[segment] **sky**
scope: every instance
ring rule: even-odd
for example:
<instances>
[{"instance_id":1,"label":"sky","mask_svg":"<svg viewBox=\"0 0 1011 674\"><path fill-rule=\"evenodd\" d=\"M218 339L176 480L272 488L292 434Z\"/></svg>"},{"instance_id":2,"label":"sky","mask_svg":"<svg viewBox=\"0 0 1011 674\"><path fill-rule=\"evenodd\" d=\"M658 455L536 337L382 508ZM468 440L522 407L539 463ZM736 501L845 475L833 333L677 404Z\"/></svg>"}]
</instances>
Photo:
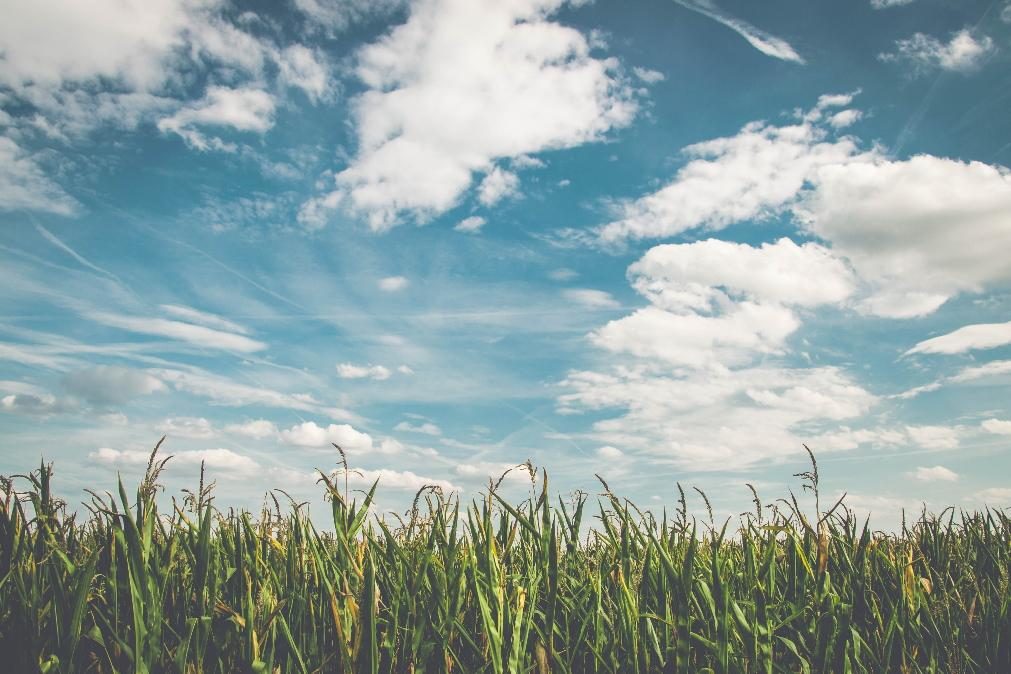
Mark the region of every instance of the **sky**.
<instances>
[{"instance_id":1,"label":"sky","mask_svg":"<svg viewBox=\"0 0 1011 674\"><path fill-rule=\"evenodd\" d=\"M599 493L598 473L614 491L654 510L676 503L676 483L703 488L721 518L751 507L750 482L768 502L797 489L809 446L818 457L823 490L885 526L906 510L1011 506L1011 4L1000 0L632 0L285 0L277 3L205 0L0 0L0 474L24 473L52 460L58 489L72 503L142 473L152 446L165 435L167 494L194 484L203 461L221 505L256 508L273 488L324 511L315 472L337 466L336 442L347 452L352 489L380 481L379 511L403 511L425 484L472 498L507 469L527 460L546 470L557 493ZM501 487L522 499L530 479L517 469Z\"/></svg>"}]
</instances>

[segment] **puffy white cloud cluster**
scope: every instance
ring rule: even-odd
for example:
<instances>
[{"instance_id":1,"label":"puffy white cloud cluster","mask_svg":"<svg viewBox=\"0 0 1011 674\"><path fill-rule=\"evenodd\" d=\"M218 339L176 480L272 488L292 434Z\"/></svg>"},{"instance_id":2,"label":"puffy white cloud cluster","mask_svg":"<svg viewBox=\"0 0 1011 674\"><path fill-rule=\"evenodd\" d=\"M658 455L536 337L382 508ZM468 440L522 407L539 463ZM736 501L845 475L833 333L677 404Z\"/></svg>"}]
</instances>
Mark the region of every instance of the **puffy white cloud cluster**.
<instances>
[{"instance_id":1,"label":"puffy white cloud cluster","mask_svg":"<svg viewBox=\"0 0 1011 674\"><path fill-rule=\"evenodd\" d=\"M546 150L569 147L601 139L609 130L629 124L637 110L631 90L620 74L617 61L593 56L588 39L579 31L549 19L566 3L562 0L423 0L413 5L407 21L359 52L357 75L369 89L355 100L359 150L349 166L336 175L334 191L306 204L299 216L308 227L322 226L330 210L340 205L365 216L373 230L385 230L408 217L423 221L454 206L473 183L475 175L484 175L477 195L480 202L488 206L519 190L519 176L497 162Z\"/></svg>"}]
</instances>

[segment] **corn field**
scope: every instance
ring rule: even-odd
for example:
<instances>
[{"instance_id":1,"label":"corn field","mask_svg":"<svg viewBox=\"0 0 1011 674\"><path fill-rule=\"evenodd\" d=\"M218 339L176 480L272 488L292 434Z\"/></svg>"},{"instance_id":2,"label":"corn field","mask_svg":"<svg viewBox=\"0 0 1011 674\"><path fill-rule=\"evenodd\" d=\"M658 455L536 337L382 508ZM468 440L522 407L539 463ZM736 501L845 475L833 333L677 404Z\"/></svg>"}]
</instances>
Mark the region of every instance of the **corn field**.
<instances>
[{"instance_id":1,"label":"corn field","mask_svg":"<svg viewBox=\"0 0 1011 674\"><path fill-rule=\"evenodd\" d=\"M546 474L533 472L531 498L509 504L494 485L467 506L431 487L418 493L412 510L394 523L369 515L377 486L353 500L339 472L319 474L333 525L317 530L301 504L276 499L258 515L218 509L204 481L160 512L158 477L166 462L153 454L146 476L135 492L97 493L74 515L51 491L51 466L0 483L0 670L5 672L352 673L688 673L1011 672L1011 518L1003 511L922 515L895 534L874 533L840 502L823 512L818 501L818 464L799 476L815 498L815 511L806 515L794 496L764 506L755 493L755 510L725 524L689 516L683 495L675 512L653 515L612 493L602 479L602 494L552 497Z\"/></svg>"}]
</instances>

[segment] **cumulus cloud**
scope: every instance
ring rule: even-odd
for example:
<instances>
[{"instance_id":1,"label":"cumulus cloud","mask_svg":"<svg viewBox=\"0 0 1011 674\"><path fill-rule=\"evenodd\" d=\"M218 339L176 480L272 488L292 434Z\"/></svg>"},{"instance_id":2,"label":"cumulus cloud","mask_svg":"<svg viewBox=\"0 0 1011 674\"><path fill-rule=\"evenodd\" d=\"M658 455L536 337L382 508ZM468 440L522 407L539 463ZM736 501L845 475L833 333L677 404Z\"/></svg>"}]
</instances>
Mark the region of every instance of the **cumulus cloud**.
<instances>
[{"instance_id":1,"label":"cumulus cloud","mask_svg":"<svg viewBox=\"0 0 1011 674\"><path fill-rule=\"evenodd\" d=\"M13 393L0 398L0 409L6 412L18 414L46 416L75 410L76 408L72 401L58 398L48 393L41 392L37 393Z\"/></svg>"},{"instance_id":2,"label":"cumulus cloud","mask_svg":"<svg viewBox=\"0 0 1011 674\"><path fill-rule=\"evenodd\" d=\"M646 84L654 84L664 80L665 76L662 72L637 66L632 69L635 76L640 80Z\"/></svg>"},{"instance_id":3,"label":"cumulus cloud","mask_svg":"<svg viewBox=\"0 0 1011 674\"><path fill-rule=\"evenodd\" d=\"M350 166L336 175L335 191L305 205L301 220L318 227L327 209L342 206L365 216L373 230L386 230L409 216L421 222L454 206L472 183L474 174L494 172L495 161L599 140L611 129L629 124L637 110L629 88L620 78L616 60L594 57L585 35L548 18L565 3L561 0L424 0L413 5L407 21L359 52L357 74L368 89L354 100L359 149Z\"/></svg>"},{"instance_id":4,"label":"cumulus cloud","mask_svg":"<svg viewBox=\"0 0 1011 674\"><path fill-rule=\"evenodd\" d=\"M255 439L262 439L274 437L278 434L278 429L274 423L264 419L258 419L236 424L230 424L225 426L226 432L243 436Z\"/></svg>"},{"instance_id":5,"label":"cumulus cloud","mask_svg":"<svg viewBox=\"0 0 1011 674\"><path fill-rule=\"evenodd\" d=\"M1011 503L1011 488L1005 487L992 487L981 490L971 497L966 500L975 500L982 503L995 506L1000 505L1005 505Z\"/></svg>"},{"instance_id":6,"label":"cumulus cloud","mask_svg":"<svg viewBox=\"0 0 1011 674\"><path fill-rule=\"evenodd\" d=\"M249 457L224 448L189 450L171 453L172 458L169 465L199 465L203 462L208 469L221 471L214 476L238 479L248 477L260 470L260 466L256 461ZM100 463L130 465L141 467L147 465L151 451L133 450L118 450L105 447L89 454L89 458Z\"/></svg>"},{"instance_id":7,"label":"cumulus cloud","mask_svg":"<svg viewBox=\"0 0 1011 674\"><path fill-rule=\"evenodd\" d=\"M517 195L519 186L519 176L512 172L504 170L495 166L483 179L478 188L478 201L485 206L492 206L505 198Z\"/></svg>"},{"instance_id":8,"label":"cumulus cloud","mask_svg":"<svg viewBox=\"0 0 1011 674\"><path fill-rule=\"evenodd\" d=\"M823 96L813 110L798 114L801 122L780 127L754 121L735 136L698 143L685 150L693 159L678 171L672 182L652 194L617 205L619 217L588 235L600 245L614 246L628 239L671 237L695 228L720 229L735 223L761 220L787 212L808 232L831 244L832 253L850 263L859 278L862 296L857 306L866 313L900 319L929 314L960 292L976 292L1011 279L1011 268L1005 262L1011 252L1011 175L1007 167L921 155L905 160L890 160L877 149L861 152L855 137L832 137L832 109L850 105L853 95ZM561 235L586 239L586 232L569 232Z\"/></svg>"},{"instance_id":9,"label":"cumulus cloud","mask_svg":"<svg viewBox=\"0 0 1011 674\"><path fill-rule=\"evenodd\" d=\"M1011 322L992 324L981 324L965 326L947 334L922 341L907 351L904 355L919 354L955 354L975 350L990 349L1005 345L1011 344Z\"/></svg>"},{"instance_id":10,"label":"cumulus cloud","mask_svg":"<svg viewBox=\"0 0 1011 674\"><path fill-rule=\"evenodd\" d=\"M327 65L323 57L319 54L303 45L298 44L284 48L279 54L278 63L280 80L287 85L301 89L311 101L316 102L330 98L333 94L334 83Z\"/></svg>"},{"instance_id":11,"label":"cumulus cloud","mask_svg":"<svg viewBox=\"0 0 1011 674\"><path fill-rule=\"evenodd\" d=\"M349 483L362 487L369 486L378 480L381 487L386 488L415 492L426 486L438 487L446 493L460 490L457 486L447 480L422 476L410 471L400 471L392 469L381 468L374 470L357 470L349 473Z\"/></svg>"},{"instance_id":12,"label":"cumulus cloud","mask_svg":"<svg viewBox=\"0 0 1011 674\"><path fill-rule=\"evenodd\" d=\"M597 449L596 453L598 457L609 460L616 460L624 457L624 453L619 449L608 444Z\"/></svg>"},{"instance_id":13,"label":"cumulus cloud","mask_svg":"<svg viewBox=\"0 0 1011 674\"><path fill-rule=\"evenodd\" d=\"M722 24L741 35L749 44L765 55L782 60L803 64L804 60L788 42L754 26L725 12L717 6L713 0L674 0L680 5L704 15Z\"/></svg>"},{"instance_id":14,"label":"cumulus cloud","mask_svg":"<svg viewBox=\"0 0 1011 674\"><path fill-rule=\"evenodd\" d=\"M79 211L79 203L46 175L35 156L21 148L16 142L9 138L0 135L0 210L9 211L27 210L52 212L61 215L71 215Z\"/></svg>"},{"instance_id":15,"label":"cumulus cloud","mask_svg":"<svg viewBox=\"0 0 1011 674\"><path fill-rule=\"evenodd\" d=\"M362 379L367 378L380 381L388 379L391 375L391 371L387 368L381 365L357 365L350 363L341 363L336 366L338 376L343 379Z\"/></svg>"},{"instance_id":16,"label":"cumulus cloud","mask_svg":"<svg viewBox=\"0 0 1011 674\"><path fill-rule=\"evenodd\" d=\"M265 91L254 88L232 88L220 86L209 87L203 99L180 109L172 115L158 121L158 129L164 133L175 133L193 148L202 151L210 150L235 151L238 147L217 137L206 135L200 128L207 127L229 128L238 131L263 134L273 126L275 106L274 97Z\"/></svg>"},{"instance_id":17,"label":"cumulus cloud","mask_svg":"<svg viewBox=\"0 0 1011 674\"><path fill-rule=\"evenodd\" d=\"M826 97L797 124L777 126L762 122L753 122L743 127L737 135L698 143L685 148L682 153L691 160L678 171L673 180L658 191L633 201L619 203L617 207L619 218L598 229L596 236L603 245L614 245L628 239L671 237L699 226L715 230L740 221L765 219L779 213L792 204L819 166L869 159L870 155L860 152L855 139L848 137L834 138L820 121L827 110L848 105L853 96Z\"/></svg>"},{"instance_id":18,"label":"cumulus cloud","mask_svg":"<svg viewBox=\"0 0 1011 674\"><path fill-rule=\"evenodd\" d=\"M898 318L929 314L958 292L980 292L986 285L1011 281L1011 267L1005 263L1011 253L1011 171L1003 167L921 155L902 161L851 162L820 166L813 177L813 188L798 208L798 215L811 232L833 243L834 252L847 258L861 277L875 286L876 290L862 305L869 313Z\"/></svg>"},{"instance_id":19,"label":"cumulus cloud","mask_svg":"<svg viewBox=\"0 0 1011 674\"><path fill-rule=\"evenodd\" d=\"M321 448L328 447L332 444L336 444L346 451L355 452L370 452L373 448L373 439L369 434L358 431L348 424L330 424L324 427L310 421L293 426L280 432L280 438L284 443L305 447Z\"/></svg>"},{"instance_id":20,"label":"cumulus cloud","mask_svg":"<svg viewBox=\"0 0 1011 674\"><path fill-rule=\"evenodd\" d=\"M992 434L1003 435L1011 435L1011 421L992 418L982 422L981 425L982 429Z\"/></svg>"},{"instance_id":21,"label":"cumulus cloud","mask_svg":"<svg viewBox=\"0 0 1011 674\"><path fill-rule=\"evenodd\" d=\"M994 41L988 36L975 37L967 28L953 34L948 42L944 42L934 37L918 32L909 38L897 40L895 52L879 54L881 61L891 61L907 63L913 68L914 73L923 73L936 69L964 73L976 71L994 50Z\"/></svg>"},{"instance_id":22,"label":"cumulus cloud","mask_svg":"<svg viewBox=\"0 0 1011 674\"><path fill-rule=\"evenodd\" d=\"M68 392L98 406L116 405L128 402L138 397L166 390L165 384L159 379L144 371L120 366L102 365L68 373L63 380L63 385Z\"/></svg>"},{"instance_id":23,"label":"cumulus cloud","mask_svg":"<svg viewBox=\"0 0 1011 674\"><path fill-rule=\"evenodd\" d=\"M907 426L906 430L914 444L927 449L953 449L959 446L959 429L945 426L928 425L926 426Z\"/></svg>"},{"instance_id":24,"label":"cumulus cloud","mask_svg":"<svg viewBox=\"0 0 1011 674\"><path fill-rule=\"evenodd\" d=\"M150 89L161 85L166 76L165 61L172 52L183 44L182 32L198 20L199 4L174 0L97 0L85 4L55 0L17 0L8 5L0 32L0 82L13 88L34 84L57 85L65 80L86 81L99 77L114 78L136 89Z\"/></svg>"},{"instance_id":25,"label":"cumulus cloud","mask_svg":"<svg viewBox=\"0 0 1011 674\"><path fill-rule=\"evenodd\" d=\"M844 420L862 417L877 399L838 368L786 368L770 366L735 369L718 368L681 370L660 368L651 363L616 367L609 371L574 371L560 384L568 391L557 398L560 410L573 412L592 411L606 416L593 423L588 438L673 463L676 467L688 470L716 470L743 469L767 461L795 455L801 443Z\"/></svg>"},{"instance_id":26,"label":"cumulus cloud","mask_svg":"<svg viewBox=\"0 0 1011 674\"><path fill-rule=\"evenodd\" d=\"M157 430L170 437L181 437L203 439L209 438L215 436L215 431L210 421L202 417L172 417L164 420L156 426Z\"/></svg>"},{"instance_id":27,"label":"cumulus cloud","mask_svg":"<svg viewBox=\"0 0 1011 674\"><path fill-rule=\"evenodd\" d=\"M916 0L870 0L871 7L875 9L884 9L892 7L907 5L915 1Z\"/></svg>"},{"instance_id":28,"label":"cumulus cloud","mask_svg":"<svg viewBox=\"0 0 1011 674\"><path fill-rule=\"evenodd\" d=\"M485 217L477 216L470 216L465 218L454 226L454 230L466 233L478 233L486 223Z\"/></svg>"},{"instance_id":29,"label":"cumulus cloud","mask_svg":"<svg viewBox=\"0 0 1011 674\"><path fill-rule=\"evenodd\" d=\"M743 300L809 307L842 302L854 292L856 280L846 264L823 246L813 243L797 244L786 237L774 242L753 246L712 239L686 244L656 245L628 269L633 287L657 306L680 313L691 311L711 312L734 301Z\"/></svg>"},{"instance_id":30,"label":"cumulus cloud","mask_svg":"<svg viewBox=\"0 0 1011 674\"><path fill-rule=\"evenodd\" d=\"M811 307L843 301L852 293L854 281L848 267L820 245L810 243L799 246L788 239L756 247L710 239L702 242L655 246L627 271L633 287L653 305L608 323L591 334L592 343L611 351L683 366L740 365L749 361L754 354L780 353L786 339L801 325L791 306Z\"/></svg>"},{"instance_id":31,"label":"cumulus cloud","mask_svg":"<svg viewBox=\"0 0 1011 674\"><path fill-rule=\"evenodd\" d=\"M135 128L139 122L180 106L180 102L160 93L172 90L195 70L219 68L227 73L227 79L262 81L268 61L277 63L281 82L310 89L319 88L318 77L299 50L281 49L270 40L244 31L226 17L227 5L219 0L198 1L184 0L97 0L86 5L62 0L16 1L0 31L0 84L12 88L15 97L38 111L35 121L60 134L79 135L106 123L122 129ZM184 104L183 116L201 116Z\"/></svg>"},{"instance_id":32,"label":"cumulus cloud","mask_svg":"<svg viewBox=\"0 0 1011 674\"><path fill-rule=\"evenodd\" d=\"M592 309L615 309L621 306L619 302L609 293L601 290L580 288L582 289L567 289L562 292L563 297L570 302Z\"/></svg>"},{"instance_id":33,"label":"cumulus cloud","mask_svg":"<svg viewBox=\"0 0 1011 674\"><path fill-rule=\"evenodd\" d=\"M959 477L957 473L941 465L937 465L932 467L918 467L909 474L916 480L928 482L943 481L950 482L957 481Z\"/></svg>"}]
</instances>

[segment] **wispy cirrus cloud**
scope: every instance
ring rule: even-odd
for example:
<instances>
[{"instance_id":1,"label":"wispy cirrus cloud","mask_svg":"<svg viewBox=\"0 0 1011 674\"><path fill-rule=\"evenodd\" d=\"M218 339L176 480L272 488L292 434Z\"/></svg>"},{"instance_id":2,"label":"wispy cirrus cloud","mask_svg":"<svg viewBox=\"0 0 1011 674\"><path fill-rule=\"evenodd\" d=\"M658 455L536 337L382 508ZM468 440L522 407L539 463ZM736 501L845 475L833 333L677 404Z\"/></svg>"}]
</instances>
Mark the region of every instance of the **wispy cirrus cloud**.
<instances>
[{"instance_id":1,"label":"wispy cirrus cloud","mask_svg":"<svg viewBox=\"0 0 1011 674\"><path fill-rule=\"evenodd\" d=\"M130 316L101 311L86 311L84 317L107 326L141 334L165 337L182 341L199 347L244 353L251 353L267 349L267 344L240 334L236 334L196 324L160 318Z\"/></svg>"},{"instance_id":2,"label":"wispy cirrus cloud","mask_svg":"<svg viewBox=\"0 0 1011 674\"><path fill-rule=\"evenodd\" d=\"M0 136L0 211L45 211L67 216L77 213L81 204L49 177L41 166L37 157L9 137Z\"/></svg>"},{"instance_id":3,"label":"wispy cirrus cloud","mask_svg":"<svg viewBox=\"0 0 1011 674\"><path fill-rule=\"evenodd\" d=\"M788 42L727 13L717 6L713 0L673 0L678 4L686 8L704 15L720 23L741 35L744 39L756 49L765 55L782 60L803 64L806 62Z\"/></svg>"}]
</instances>

